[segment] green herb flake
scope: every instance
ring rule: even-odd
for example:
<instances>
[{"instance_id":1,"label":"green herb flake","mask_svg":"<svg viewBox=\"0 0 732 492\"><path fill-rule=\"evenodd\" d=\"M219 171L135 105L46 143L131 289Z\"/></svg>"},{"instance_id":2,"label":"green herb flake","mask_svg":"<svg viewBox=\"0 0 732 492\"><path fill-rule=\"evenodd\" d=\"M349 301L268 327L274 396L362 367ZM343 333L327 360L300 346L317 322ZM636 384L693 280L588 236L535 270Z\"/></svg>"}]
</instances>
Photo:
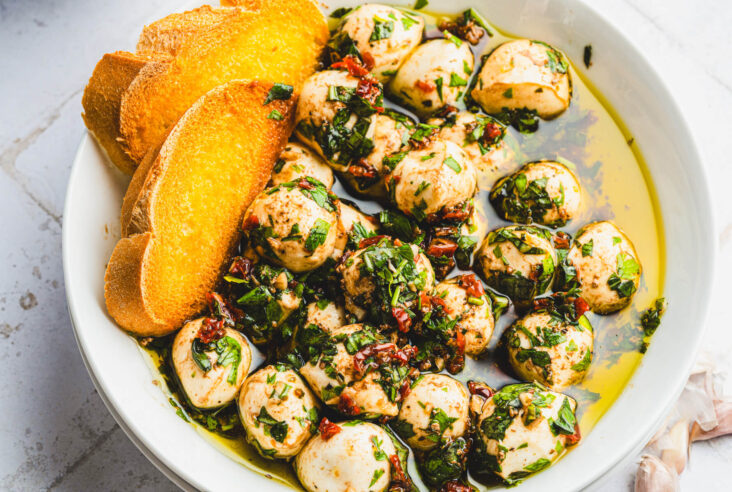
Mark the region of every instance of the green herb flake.
<instances>
[{"instance_id":1,"label":"green herb flake","mask_svg":"<svg viewBox=\"0 0 732 492\"><path fill-rule=\"evenodd\" d=\"M385 20L374 16L374 27L370 37L368 41L372 42L390 38L393 32L394 28L394 22L391 20Z\"/></svg>"},{"instance_id":2,"label":"green herb flake","mask_svg":"<svg viewBox=\"0 0 732 492\"><path fill-rule=\"evenodd\" d=\"M372 479L370 483L369 488L374 486L384 474L385 470L380 468L374 471Z\"/></svg>"},{"instance_id":3,"label":"green herb flake","mask_svg":"<svg viewBox=\"0 0 732 492\"><path fill-rule=\"evenodd\" d=\"M591 362L592 354L591 350L587 350L584 355L582 359L577 363L571 366L572 371L581 372L587 370Z\"/></svg>"},{"instance_id":4,"label":"green herb flake","mask_svg":"<svg viewBox=\"0 0 732 492\"><path fill-rule=\"evenodd\" d=\"M443 164L447 166L453 170L457 174L459 174L462 170L459 164L452 156L448 156L443 162Z\"/></svg>"},{"instance_id":5,"label":"green herb flake","mask_svg":"<svg viewBox=\"0 0 732 492\"><path fill-rule=\"evenodd\" d=\"M513 97L513 88L510 88L503 92L503 97L508 99L512 99Z\"/></svg>"},{"instance_id":6,"label":"green herb flake","mask_svg":"<svg viewBox=\"0 0 732 492\"><path fill-rule=\"evenodd\" d=\"M270 119L280 121L284 118L281 112L276 109L273 109L266 118Z\"/></svg>"},{"instance_id":7,"label":"green herb flake","mask_svg":"<svg viewBox=\"0 0 732 492\"><path fill-rule=\"evenodd\" d=\"M419 10L427 6L428 4L428 0L417 0L414 6L414 10Z\"/></svg>"},{"instance_id":8,"label":"green herb flake","mask_svg":"<svg viewBox=\"0 0 732 492\"><path fill-rule=\"evenodd\" d=\"M317 219L314 225L311 229L304 246L307 251L314 252L317 247L325 243L330 227L329 223L322 219Z\"/></svg>"},{"instance_id":9,"label":"green herb flake","mask_svg":"<svg viewBox=\"0 0 732 492\"><path fill-rule=\"evenodd\" d=\"M456 87L467 86L468 80L464 79L457 74L453 72L450 75L450 81L449 86L452 87Z\"/></svg>"},{"instance_id":10,"label":"green herb flake","mask_svg":"<svg viewBox=\"0 0 732 492\"><path fill-rule=\"evenodd\" d=\"M593 250L593 239L590 239L589 241L582 245L581 250L583 258L584 257L592 256Z\"/></svg>"},{"instance_id":11,"label":"green herb flake","mask_svg":"<svg viewBox=\"0 0 732 492\"><path fill-rule=\"evenodd\" d=\"M294 88L292 86L280 83L275 83L269 91L265 100L263 104L266 105L275 100L288 100L292 96Z\"/></svg>"}]
</instances>

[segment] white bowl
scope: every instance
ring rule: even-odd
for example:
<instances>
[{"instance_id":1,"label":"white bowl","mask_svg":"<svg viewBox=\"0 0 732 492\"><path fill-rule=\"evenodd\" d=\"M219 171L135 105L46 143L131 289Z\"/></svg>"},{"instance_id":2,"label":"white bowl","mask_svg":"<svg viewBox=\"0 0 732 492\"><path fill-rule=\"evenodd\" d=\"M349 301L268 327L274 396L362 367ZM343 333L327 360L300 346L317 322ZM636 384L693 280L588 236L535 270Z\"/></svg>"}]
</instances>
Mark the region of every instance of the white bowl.
<instances>
[{"instance_id":1,"label":"white bowl","mask_svg":"<svg viewBox=\"0 0 732 492\"><path fill-rule=\"evenodd\" d=\"M712 280L714 260L713 219L704 169L682 114L664 84L640 52L616 28L580 0L431 0L430 9L457 13L473 5L496 25L513 34L544 40L561 48L574 60L581 60L584 45L591 43L598 58L587 76L617 111L640 147L657 192L665 227L666 259L666 281L664 292L671 303L661 327L637 371L617 401L580 445L554 466L521 484L521 490L577 490L592 483L624 458L634 455L644 444L682 389L703 335ZM178 417L160 388L152 384L153 374L133 339L118 329L106 312L103 295L103 272L119 234L119 209L128 179L110 166L94 141L87 137L81 143L72 170L66 199L63 230L63 260L69 309L79 347L93 381L115 419L145 455L180 487L210 490L230 490L231 486L246 484L248 490L279 490L287 487L251 471L222 455L220 450ZM332 1L331 6L354 5L359 2ZM410 0L391 4L414 5Z\"/></svg>"}]
</instances>

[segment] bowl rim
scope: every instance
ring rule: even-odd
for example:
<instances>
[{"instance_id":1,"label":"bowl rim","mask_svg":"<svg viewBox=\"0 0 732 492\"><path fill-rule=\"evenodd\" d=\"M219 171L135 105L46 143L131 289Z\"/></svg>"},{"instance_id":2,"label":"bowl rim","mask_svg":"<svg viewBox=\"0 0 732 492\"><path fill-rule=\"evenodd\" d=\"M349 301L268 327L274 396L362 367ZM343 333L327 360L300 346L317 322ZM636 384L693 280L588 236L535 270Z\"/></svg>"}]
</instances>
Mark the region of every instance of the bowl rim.
<instances>
[{"instance_id":1,"label":"bowl rim","mask_svg":"<svg viewBox=\"0 0 732 492\"><path fill-rule=\"evenodd\" d=\"M97 378L94 362L88 357L84 334L77 321L77 312L82 309L77 303L71 280L75 273L72 268L71 250L74 239L67 224L74 192L81 166L80 162L89 145L97 145L87 132L83 137L75 155L65 199L62 236L62 253L65 287L68 309L75 337L85 365L97 390L108 409L122 429L144 455L173 482L184 490L207 487L195 474L175 463L141 432L139 427L126 416L123 403L110 392L105 383ZM572 7L587 9L597 22L604 24L606 29L619 39L619 51L629 53L641 64L645 76L650 79L659 98L667 104L665 109L670 118L675 119L684 131L686 151L692 156L690 165L699 176L696 188L701 192L697 199L700 209L707 214L705 228L710 232L715 232L716 216L711 200L710 177L699 152L695 137L681 111L679 104L651 62L614 21L604 15L588 0L549 0ZM691 346L686 346L689 354L678 367L676 378L669 381L673 386L663 393L653 413L646 416L644 425L637 429L638 438L615 446L603 462L591 472L585 472L582 480L573 484L576 490L586 487L605 475L629 455L634 455L642 448L665 416L670 406L676 401L682 390L708 328L706 323L710 310L709 296L702 296L699 321L701 326ZM706 281L704 285L708 293L714 284L717 249L717 241L706 241L704 250L698 253L704 258ZM642 370L644 358L612 406L600 420L599 425L624 397ZM250 484L260 483L271 489L276 489L279 484L247 469ZM649 172L645 179L652 179ZM591 78L583 72L584 77Z\"/></svg>"}]
</instances>

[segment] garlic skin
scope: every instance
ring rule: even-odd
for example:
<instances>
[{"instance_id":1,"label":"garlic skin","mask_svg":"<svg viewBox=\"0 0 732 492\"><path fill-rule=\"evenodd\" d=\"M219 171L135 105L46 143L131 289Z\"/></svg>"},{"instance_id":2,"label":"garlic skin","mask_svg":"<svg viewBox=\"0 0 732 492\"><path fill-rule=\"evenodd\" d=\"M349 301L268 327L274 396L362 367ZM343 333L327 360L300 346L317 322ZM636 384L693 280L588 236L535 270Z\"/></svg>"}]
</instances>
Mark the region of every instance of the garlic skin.
<instances>
[{"instance_id":1,"label":"garlic skin","mask_svg":"<svg viewBox=\"0 0 732 492\"><path fill-rule=\"evenodd\" d=\"M635 492L678 492L679 488L678 477L675 471L660 459L651 455L643 455L636 477L634 488Z\"/></svg>"},{"instance_id":2,"label":"garlic skin","mask_svg":"<svg viewBox=\"0 0 732 492\"><path fill-rule=\"evenodd\" d=\"M661 456L661 460L670 467L675 470L677 474L681 474L685 468L688 460L689 448L690 441L689 438L689 422L686 420L680 420L672 427L668 434L668 445L662 451Z\"/></svg>"}]
</instances>

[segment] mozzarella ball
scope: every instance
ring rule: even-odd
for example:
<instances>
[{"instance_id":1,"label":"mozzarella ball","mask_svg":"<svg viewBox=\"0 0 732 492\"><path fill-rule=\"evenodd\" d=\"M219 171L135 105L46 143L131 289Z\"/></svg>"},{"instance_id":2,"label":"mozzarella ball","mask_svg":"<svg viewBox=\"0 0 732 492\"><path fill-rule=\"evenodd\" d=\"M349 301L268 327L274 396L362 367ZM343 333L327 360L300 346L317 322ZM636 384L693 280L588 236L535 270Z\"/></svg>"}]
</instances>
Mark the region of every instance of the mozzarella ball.
<instances>
[{"instance_id":1,"label":"mozzarella ball","mask_svg":"<svg viewBox=\"0 0 732 492\"><path fill-rule=\"evenodd\" d=\"M538 228L523 226L509 226L494 230L487 235L476 254L474 268L481 273L488 285L516 301L526 301L546 291L553 279L555 267L555 253L549 232Z\"/></svg>"},{"instance_id":2,"label":"mozzarella ball","mask_svg":"<svg viewBox=\"0 0 732 492\"><path fill-rule=\"evenodd\" d=\"M390 91L406 105L413 109L422 118L447 105L455 105L463 97L474 66L474 58L468 44L451 35L450 39L432 39L419 46L405 61L390 84Z\"/></svg>"},{"instance_id":3,"label":"mozzarella ball","mask_svg":"<svg viewBox=\"0 0 732 492\"><path fill-rule=\"evenodd\" d=\"M554 161L537 161L525 165L514 173L496 182L490 194L490 200L499 215L508 221L526 224L535 223L555 228L563 226L579 213L581 202L581 191L579 181L575 175L564 165Z\"/></svg>"},{"instance_id":4,"label":"mozzarella ball","mask_svg":"<svg viewBox=\"0 0 732 492\"><path fill-rule=\"evenodd\" d=\"M301 272L315 269L326 261L334 252L339 234L339 202L317 179L304 182L290 182L266 190L256 197L247 210L244 221L244 231L250 243L258 254L268 258L295 272Z\"/></svg>"},{"instance_id":5,"label":"mozzarella ball","mask_svg":"<svg viewBox=\"0 0 732 492\"><path fill-rule=\"evenodd\" d=\"M238 408L242 424L246 432L248 442L256 447L263 457L272 458L289 459L297 455L315 431L319 421L317 400L301 378L294 370L282 365L269 365L250 376L243 385L238 401Z\"/></svg>"},{"instance_id":6,"label":"mozzarella ball","mask_svg":"<svg viewBox=\"0 0 732 492\"><path fill-rule=\"evenodd\" d=\"M546 390L534 383L508 385L483 403L475 422L476 436L476 455L484 471L491 471L504 479L519 479L550 465L562 455L566 447L575 444L579 439L578 427L575 414L576 401L570 397L563 394Z\"/></svg>"},{"instance_id":7,"label":"mozzarella ball","mask_svg":"<svg viewBox=\"0 0 732 492\"><path fill-rule=\"evenodd\" d=\"M403 305L408 308L416 303L417 293L431 290L435 281L435 275L429 260L416 245L399 245L390 238L383 238L377 243L358 250L337 269L341 275L341 283L345 296L345 308L361 321L369 312L375 319L380 317L376 315L384 310L391 314L391 300L390 289L400 288L401 298L412 293L412 301ZM400 269L403 275L402 281L391 283L381 276L377 263L381 263L380 258L390 255L387 268L391 270L399 267L400 259L410 255L412 260L407 262L407 266ZM369 261L363 261L367 256Z\"/></svg>"},{"instance_id":8,"label":"mozzarella ball","mask_svg":"<svg viewBox=\"0 0 732 492\"><path fill-rule=\"evenodd\" d=\"M274 186L288 182L298 180L303 177L308 176L312 177L324 184L326 188L330 189L334 182L334 178L333 173L329 166L317 155L305 147L297 143L289 142L276 162L274 168L270 181L270 186Z\"/></svg>"},{"instance_id":9,"label":"mozzarella ball","mask_svg":"<svg viewBox=\"0 0 732 492\"><path fill-rule=\"evenodd\" d=\"M454 116L447 118L433 118L428 120L428 124L440 127L438 137L454 143L463 149L477 169L481 171L503 169L508 167L515 157L515 153L507 143L506 138L506 127L499 121L489 116L479 115L466 111L461 111Z\"/></svg>"},{"instance_id":10,"label":"mozzarella ball","mask_svg":"<svg viewBox=\"0 0 732 492\"><path fill-rule=\"evenodd\" d=\"M491 52L484 62L475 87L470 94L488 114L500 113L504 108L513 109L527 109L536 111L539 116L545 119L554 118L566 110L570 103L571 95L571 84L568 61L561 52L542 42L523 39L504 43Z\"/></svg>"},{"instance_id":11,"label":"mozzarella ball","mask_svg":"<svg viewBox=\"0 0 732 492\"><path fill-rule=\"evenodd\" d=\"M336 33L346 33L353 42L364 60L373 59L373 67L371 71L379 81L385 82L393 76L407 57L421 41L424 24L423 18L387 6L375 4L365 4L351 11L344 19Z\"/></svg>"},{"instance_id":12,"label":"mozzarella ball","mask_svg":"<svg viewBox=\"0 0 732 492\"><path fill-rule=\"evenodd\" d=\"M442 442L452 440L464 435L469 426L469 394L465 387L458 381L448 376L439 374L427 374L419 379L404 400L395 427L399 433L413 449L424 451L431 450Z\"/></svg>"},{"instance_id":13,"label":"mozzarella ball","mask_svg":"<svg viewBox=\"0 0 732 492\"><path fill-rule=\"evenodd\" d=\"M359 409L353 415L359 415L365 418L374 418L382 416L393 417L398 414L398 407L396 403L390 400L379 382L380 374L376 371L369 371L364 375L359 374L355 366L354 357L355 353L350 353L344 342L347 338L355 333L360 335L374 337L375 333L374 329L368 328L361 324L345 325L331 333L335 342L335 355L324 354L302 366L300 372L324 403L335 409L341 411L345 408L355 407Z\"/></svg>"},{"instance_id":14,"label":"mozzarella ball","mask_svg":"<svg viewBox=\"0 0 732 492\"><path fill-rule=\"evenodd\" d=\"M377 198L385 196L385 191L382 178L391 170L383 164L384 158L389 155L398 152L404 143L408 140L411 130L414 126L408 118L400 118L401 122L387 114L376 114L374 118L373 132L371 136L374 146L373 150L364 158L349 165L344 172L343 176L353 189L359 193Z\"/></svg>"},{"instance_id":15,"label":"mozzarella ball","mask_svg":"<svg viewBox=\"0 0 732 492\"><path fill-rule=\"evenodd\" d=\"M506 333L506 343L510 364L519 377L527 382L536 381L553 390L559 391L582 380L588 371L592 359L593 341L593 330L587 318L583 316L576 323L570 323L566 320L546 312L539 312L530 314L516 321Z\"/></svg>"},{"instance_id":16,"label":"mozzarella ball","mask_svg":"<svg viewBox=\"0 0 732 492\"><path fill-rule=\"evenodd\" d=\"M392 200L401 211L421 221L428 215L437 213L463 204L477 193L477 172L474 166L463 150L455 144L446 140L435 139L422 149L409 151L396 166L392 173L386 180L387 189Z\"/></svg>"},{"instance_id":17,"label":"mozzarella ball","mask_svg":"<svg viewBox=\"0 0 732 492\"><path fill-rule=\"evenodd\" d=\"M337 97L340 90L355 90L359 84L359 79L342 70L325 70L313 74L304 83L298 101L295 120L296 125L295 134L299 140L310 147L327 160L330 165L339 171L345 171L351 156L340 156L340 148L322 147L318 140L317 135L332 127L337 114L342 111L348 112L348 105ZM344 119L343 126L349 130L353 130L359 121L365 122L366 128L359 128L359 132L368 138L372 137L374 129L374 117L360 118L351 111ZM330 143L333 139L327 139Z\"/></svg>"},{"instance_id":18,"label":"mozzarella ball","mask_svg":"<svg viewBox=\"0 0 732 492\"><path fill-rule=\"evenodd\" d=\"M249 370L251 359L251 350L247 341L238 331L224 327L225 335L217 341L205 344L200 339L199 332L205 328L206 318L199 318L185 324L177 334L173 342L171 354L174 368L181 386L191 404L199 409L212 409L226 405L235 399Z\"/></svg>"},{"instance_id":19,"label":"mozzarella ball","mask_svg":"<svg viewBox=\"0 0 732 492\"><path fill-rule=\"evenodd\" d=\"M633 245L626 235L613 222L603 221L589 224L583 227L575 238L566 259L576 269L576 280L579 284L581 295L587 302L594 313L607 314L620 310L629 304L639 285L642 272L640 261Z\"/></svg>"},{"instance_id":20,"label":"mozzarella ball","mask_svg":"<svg viewBox=\"0 0 732 492\"><path fill-rule=\"evenodd\" d=\"M460 276L440 282L435 288L435 295L444 301L446 310L449 317L457 320L455 329L462 331L465 341L465 353L476 358L485 350L492 335L494 327L494 319L490 297L484 292L478 296L470 296ZM482 284L479 290L483 291ZM477 283L481 281L475 279Z\"/></svg>"},{"instance_id":21,"label":"mozzarella ball","mask_svg":"<svg viewBox=\"0 0 732 492\"><path fill-rule=\"evenodd\" d=\"M295 460L295 470L302 485L308 492L354 492L359 491L382 492L387 489L391 480L391 466L389 458L397 452L387 432L375 424L357 421L335 424L340 430L331 436L327 437L320 434L310 440Z\"/></svg>"},{"instance_id":22,"label":"mozzarella ball","mask_svg":"<svg viewBox=\"0 0 732 492\"><path fill-rule=\"evenodd\" d=\"M306 314L305 325L315 325L324 331L330 333L347 324L347 314L343 306L327 300L309 303L308 305Z\"/></svg>"}]
</instances>

